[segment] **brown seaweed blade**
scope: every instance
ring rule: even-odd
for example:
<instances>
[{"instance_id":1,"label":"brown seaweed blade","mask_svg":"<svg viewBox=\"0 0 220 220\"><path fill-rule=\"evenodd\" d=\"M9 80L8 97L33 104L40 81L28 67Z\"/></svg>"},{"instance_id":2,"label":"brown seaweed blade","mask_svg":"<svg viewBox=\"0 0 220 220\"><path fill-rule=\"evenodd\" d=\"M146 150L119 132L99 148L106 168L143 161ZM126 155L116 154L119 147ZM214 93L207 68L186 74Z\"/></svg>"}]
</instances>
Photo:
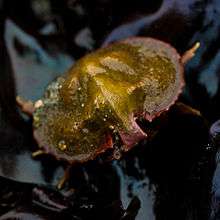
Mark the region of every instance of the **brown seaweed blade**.
<instances>
[{"instance_id":1,"label":"brown seaweed blade","mask_svg":"<svg viewBox=\"0 0 220 220\"><path fill-rule=\"evenodd\" d=\"M174 48L163 42L150 38L141 38L130 38L120 42L114 43L104 48L98 50L82 58L68 71L64 77L59 78L49 85L42 100L42 104L36 108L34 115L34 135L40 146L48 153L52 154L58 159L64 159L71 163L82 162L93 159L99 154L113 147L113 137L120 137L123 143L123 150L127 151L141 140L147 137L147 134L143 132L136 122L136 118L142 117L149 121L151 121L174 104L182 90L184 85L183 66L181 58Z\"/></svg>"}]
</instances>

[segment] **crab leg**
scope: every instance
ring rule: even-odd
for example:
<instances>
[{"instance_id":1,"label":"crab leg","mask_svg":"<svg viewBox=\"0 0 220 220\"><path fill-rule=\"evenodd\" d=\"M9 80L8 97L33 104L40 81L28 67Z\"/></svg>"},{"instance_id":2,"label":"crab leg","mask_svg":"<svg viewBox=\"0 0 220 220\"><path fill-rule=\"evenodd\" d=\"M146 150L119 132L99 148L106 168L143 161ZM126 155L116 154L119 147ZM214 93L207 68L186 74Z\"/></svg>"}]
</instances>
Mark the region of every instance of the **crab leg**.
<instances>
[{"instance_id":1,"label":"crab leg","mask_svg":"<svg viewBox=\"0 0 220 220\"><path fill-rule=\"evenodd\" d=\"M195 53L200 46L200 42L196 42L193 47L185 52L182 56L181 61L184 65L195 56Z\"/></svg>"},{"instance_id":2,"label":"crab leg","mask_svg":"<svg viewBox=\"0 0 220 220\"><path fill-rule=\"evenodd\" d=\"M182 112L187 114L191 114L196 116L200 116L201 117L202 115L200 111L192 107L181 102L178 102L175 104L178 109Z\"/></svg>"},{"instance_id":3,"label":"crab leg","mask_svg":"<svg viewBox=\"0 0 220 220\"><path fill-rule=\"evenodd\" d=\"M32 157L34 158L41 155L45 154L47 153L42 150L38 150L32 153Z\"/></svg>"},{"instance_id":4,"label":"crab leg","mask_svg":"<svg viewBox=\"0 0 220 220\"><path fill-rule=\"evenodd\" d=\"M57 185L57 187L59 190L63 188L64 185L69 178L70 174L71 165L70 165L65 169L63 177L61 178Z\"/></svg>"},{"instance_id":5,"label":"crab leg","mask_svg":"<svg viewBox=\"0 0 220 220\"><path fill-rule=\"evenodd\" d=\"M16 99L16 101L18 105L22 112L30 116L32 116L35 109L34 104L33 102L29 101L26 100L19 96L17 96Z\"/></svg>"}]
</instances>

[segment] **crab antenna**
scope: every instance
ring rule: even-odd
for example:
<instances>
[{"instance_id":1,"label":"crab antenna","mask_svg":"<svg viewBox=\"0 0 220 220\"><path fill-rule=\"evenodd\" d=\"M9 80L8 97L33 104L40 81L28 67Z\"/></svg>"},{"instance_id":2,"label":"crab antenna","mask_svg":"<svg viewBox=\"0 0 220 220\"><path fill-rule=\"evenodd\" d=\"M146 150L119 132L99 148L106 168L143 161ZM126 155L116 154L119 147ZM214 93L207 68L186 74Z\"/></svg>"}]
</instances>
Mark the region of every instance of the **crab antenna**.
<instances>
[{"instance_id":1,"label":"crab antenna","mask_svg":"<svg viewBox=\"0 0 220 220\"><path fill-rule=\"evenodd\" d=\"M200 42L196 42L192 48L186 51L183 55L181 59L181 61L184 65L195 56L195 53L200 46Z\"/></svg>"}]
</instances>

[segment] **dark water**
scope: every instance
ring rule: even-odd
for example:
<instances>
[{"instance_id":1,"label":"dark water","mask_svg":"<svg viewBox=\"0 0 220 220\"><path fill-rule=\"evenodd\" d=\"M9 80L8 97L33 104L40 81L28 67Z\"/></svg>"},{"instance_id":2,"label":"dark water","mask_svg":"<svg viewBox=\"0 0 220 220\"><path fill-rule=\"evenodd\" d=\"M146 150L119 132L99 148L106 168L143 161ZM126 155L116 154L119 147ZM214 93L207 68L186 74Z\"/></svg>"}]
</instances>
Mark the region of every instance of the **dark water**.
<instances>
[{"instance_id":1,"label":"dark water","mask_svg":"<svg viewBox=\"0 0 220 220\"><path fill-rule=\"evenodd\" d=\"M193 220L220 219L220 178L218 148L220 142L218 138L219 128L215 123L214 127L217 134L213 136L213 126L210 134L210 126L220 118L220 93L219 89L220 53L220 1L216 0L147 0L126 1L120 0L69 0L61 1L39 0L25 0L21 1L5 0L0 0L0 155L0 219L75 219L172 220ZM147 140L122 157L119 161L107 161L103 158L99 158L84 165L73 167L71 171L71 178L62 191L57 191L55 185L64 172L65 164L56 161L50 156L41 156L34 160L30 155L37 147L32 136L31 120L22 116L16 106L15 98L18 94L28 99L35 100L41 96L47 84L57 76L63 73L76 60L91 51L113 41L136 35L154 37L170 43L181 53L190 48L195 42L199 41L201 46L194 59L187 64L185 72L186 80L186 88L179 101L200 110L202 116L196 115L175 105L164 117L159 118L152 124L141 124L146 129L151 128L157 132L152 140Z\"/></svg>"}]
</instances>

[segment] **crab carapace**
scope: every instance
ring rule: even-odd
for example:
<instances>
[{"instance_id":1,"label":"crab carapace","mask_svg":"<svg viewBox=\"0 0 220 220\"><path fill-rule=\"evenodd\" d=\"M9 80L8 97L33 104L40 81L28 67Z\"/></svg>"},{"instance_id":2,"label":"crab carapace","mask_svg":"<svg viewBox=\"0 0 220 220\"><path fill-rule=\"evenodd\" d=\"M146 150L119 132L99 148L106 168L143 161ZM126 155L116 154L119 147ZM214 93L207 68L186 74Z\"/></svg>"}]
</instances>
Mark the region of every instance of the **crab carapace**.
<instances>
[{"instance_id":1,"label":"crab carapace","mask_svg":"<svg viewBox=\"0 0 220 220\"><path fill-rule=\"evenodd\" d=\"M136 120L142 118L150 122L157 117L163 112L168 110L176 101L181 93L185 83L184 79L183 70L184 65L194 54L200 43L198 43L181 57L173 47L166 43L152 38L134 37L110 44L95 51L85 56L79 60L64 74L48 85L43 97L35 103L34 108L28 108L29 113L33 111L33 126L34 136L41 150L34 155L42 152L51 154L60 160L65 160L71 164L78 162L84 162L93 159L98 155L106 151L107 149L114 148L114 141L120 139L122 145L120 151L127 151L148 136L139 126Z\"/></svg>"}]
</instances>

